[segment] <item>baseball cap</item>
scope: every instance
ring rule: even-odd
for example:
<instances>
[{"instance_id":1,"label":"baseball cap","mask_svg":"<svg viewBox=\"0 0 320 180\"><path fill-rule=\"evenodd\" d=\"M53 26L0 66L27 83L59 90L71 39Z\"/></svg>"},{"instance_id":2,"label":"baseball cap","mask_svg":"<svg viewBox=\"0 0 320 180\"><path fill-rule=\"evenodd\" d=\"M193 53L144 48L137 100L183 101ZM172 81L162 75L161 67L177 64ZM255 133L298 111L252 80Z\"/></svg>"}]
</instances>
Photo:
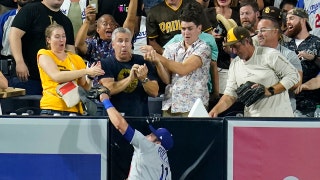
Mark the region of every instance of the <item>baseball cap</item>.
<instances>
[{"instance_id":1,"label":"baseball cap","mask_svg":"<svg viewBox=\"0 0 320 180\"><path fill-rule=\"evenodd\" d=\"M173 147L174 143L172 135L166 128L158 128L157 130L151 125L149 125L149 128L151 131L158 139L161 143L161 144L167 151L171 149Z\"/></svg>"},{"instance_id":2,"label":"baseball cap","mask_svg":"<svg viewBox=\"0 0 320 180\"><path fill-rule=\"evenodd\" d=\"M294 8L290 10L287 12L287 15L291 14L294 15L298 16L302 18L305 18L306 20L306 26L308 31L311 31L312 29L308 21L308 14L304 9L300 8Z\"/></svg>"},{"instance_id":3,"label":"baseball cap","mask_svg":"<svg viewBox=\"0 0 320 180\"><path fill-rule=\"evenodd\" d=\"M229 46L234 44L246 38L250 37L250 33L249 32L246 28L238 26L238 27L231 28L228 32L227 35L227 43L224 44L224 46Z\"/></svg>"},{"instance_id":4,"label":"baseball cap","mask_svg":"<svg viewBox=\"0 0 320 180\"><path fill-rule=\"evenodd\" d=\"M272 6L267 6L269 7L265 7L262 11L260 18L263 19L268 19L275 20L279 22L283 21L282 20L282 13L280 9L276 7Z\"/></svg>"}]
</instances>

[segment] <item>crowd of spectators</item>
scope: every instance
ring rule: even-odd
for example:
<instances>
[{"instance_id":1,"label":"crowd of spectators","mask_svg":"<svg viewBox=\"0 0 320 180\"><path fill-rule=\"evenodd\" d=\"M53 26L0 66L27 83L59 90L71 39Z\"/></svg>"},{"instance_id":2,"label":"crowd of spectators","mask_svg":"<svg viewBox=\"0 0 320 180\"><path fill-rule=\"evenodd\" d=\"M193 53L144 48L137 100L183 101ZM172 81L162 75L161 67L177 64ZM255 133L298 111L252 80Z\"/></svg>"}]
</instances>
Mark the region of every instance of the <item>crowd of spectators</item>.
<instances>
[{"instance_id":1,"label":"crowd of spectators","mask_svg":"<svg viewBox=\"0 0 320 180\"><path fill-rule=\"evenodd\" d=\"M102 76L89 75L81 74L81 78L92 79L91 86L102 85L108 87L114 97L110 99L120 112L133 116L148 116L148 97L160 97L164 99L162 109L168 117L177 113L187 115L197 98L201 98L209 112L219 103L232 99L232 103L219 109L215 108L211 113L212 116L226 116L225 112L239 111L248 116L283 116L286 114L256 113L243 113L246 107L237 101L237 97L227 85L232 85L235 89L239 84L235 85L230 82L240 77L229 69L233 61L251 61L250 57L257 57L250 53L249 59L243 59L243 52L262 50L268 52L281 52L280 59L284 58L291 65L296 68L300 80L292 84L280 84L285 74L273 69L276 75L269 78L278 78L274 83L279 82L280 91L276 90L276 94L290 95L291 105L294 117L310 116L320 102L320 44L319 3L315 0L306 1L302 0L217 0L97 0L97 4L91 4L82 0L66 0L57 2L53 0L9 0L0 2L1 75L1 88L14 87L25 88L27 95L43 95L44 81L39 74L39 70L48 68L44 63L38 65L37 56L39 50L47 48L47 40L45 36L45 31L48 26L56 23L63 26L65 41L61 41L66 51L80 56L87 65L87 69L98 62L106 73ZM228 31L240 25L249 32L250 37L241 38L241 46L226 44ZM188 24L190 14L184 18L183 13L186 6L197 11L200 6L199 22ZM266 87L266 98L272 98ZM241 52L238 48L242 47L248 47ZM255 72L259 78L259 72L256 66ZM273 60L263 59L267 64ZM226 94L233 97L221 98ZM132 109L140 110L135 113ZM259 107L263 106L260 101Z\"/></svg>"}]
</instances>

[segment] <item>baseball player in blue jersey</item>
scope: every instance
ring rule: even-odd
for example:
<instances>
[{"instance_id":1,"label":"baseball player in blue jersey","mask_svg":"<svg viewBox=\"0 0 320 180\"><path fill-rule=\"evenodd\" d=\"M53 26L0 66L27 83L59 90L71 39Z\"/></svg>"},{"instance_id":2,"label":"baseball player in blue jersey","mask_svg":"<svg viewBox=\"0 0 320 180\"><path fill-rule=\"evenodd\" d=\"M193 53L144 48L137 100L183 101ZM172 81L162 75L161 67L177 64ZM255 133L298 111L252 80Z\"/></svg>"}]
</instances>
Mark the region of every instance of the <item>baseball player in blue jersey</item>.
<instances>
[{"instance_id":1,"label":"baseball player in blue jersey","mask_svg":"<svg viewBox=\"0 0 320 180\"><path fill-rule=\"evenodd\" d=\"M149 125L150 131L151 129L151 134L145 136L140 132L132 128L122 116L113 106L109 99L109 95L102 93L100 96L100 100L103 104L108 114L109 118L111 122L120 132L128 142L133 145L134 149L128 180L171 180L171 172L167 152L169 150L173 147L174 142L171 133L167 129L163 128L156 129Z\"/></svg>"}]
</instances>

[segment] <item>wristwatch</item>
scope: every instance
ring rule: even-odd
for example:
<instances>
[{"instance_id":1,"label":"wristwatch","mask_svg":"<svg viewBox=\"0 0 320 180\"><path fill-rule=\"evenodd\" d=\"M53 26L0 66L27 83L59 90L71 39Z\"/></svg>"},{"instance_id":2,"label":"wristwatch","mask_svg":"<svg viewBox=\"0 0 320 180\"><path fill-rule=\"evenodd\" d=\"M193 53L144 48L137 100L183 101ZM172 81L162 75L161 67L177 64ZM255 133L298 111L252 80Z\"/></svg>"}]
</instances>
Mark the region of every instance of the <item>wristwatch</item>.
<instances>
[{"instance_id":1,"label":"wristwatch","mask_svg":"<svg viewBox=\"0 0 320 180\"><path fill-rule=\"evenodd\" d=\"M141 81L142 83L143 84L148 82L149 80L149 78L147 77Z\"/></svg>"},{"instance_id":2,"label":"wristwatch","mask_svg":"<svg viewBox=\"0 0 320 180\"><path fill-rule=\"evenodd\" d=\"M268 91L272 94L270 95L274 95L274 86L273 88L272 86L268 88Z\"/></svg>"}]
</instances>

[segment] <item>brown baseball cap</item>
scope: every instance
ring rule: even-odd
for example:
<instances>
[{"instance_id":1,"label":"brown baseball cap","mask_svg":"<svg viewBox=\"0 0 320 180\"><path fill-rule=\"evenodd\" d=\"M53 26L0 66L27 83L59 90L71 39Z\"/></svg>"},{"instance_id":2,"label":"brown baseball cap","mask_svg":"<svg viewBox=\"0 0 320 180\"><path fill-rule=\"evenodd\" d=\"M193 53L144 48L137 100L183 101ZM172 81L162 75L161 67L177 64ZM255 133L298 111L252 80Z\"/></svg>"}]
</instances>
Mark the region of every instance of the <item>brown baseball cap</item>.
<instances>
[{"instance_id":1,"label":"brown baseball cap","mask_svg":"<svg viewBox=\"0 0 320 180\"><path fill-rule=\"evenodd\" d=\"M312 29L308 21L309 16L308 15L308 14L304 9L300 8L294 8L290 10L289 10L287 14L288 16L289 14L298 16L302 18L305 18L306 20L306 26L308 31L311 31Z\"/></svg>"},{"instance_id":2,"label":"brown baseball cap","mask_svg":"<svg viewBox=\"0 0 320 180\"><path fill-rule=\"evenodd\" d=\"M276 7L272 6L267 6L269 7L265 7L262 11L260 18L263 19L269 19L274 20L280 22L282 21L282 13L280 9Z\"/></svg>"},{"instance_id":3,"label":"brown baseball cap","mask_svg":"<svg viewBox=\"0 0 320 180\"><path fill-rule=\"evenodd\" d=\"M234 44L246 38L251 37L249 32L246 28L242 27L238 27L240 26L232 28L228 31L227 36L227 43L224 44L224 46L229 46Z\"/></svg>"}]
</instances>

